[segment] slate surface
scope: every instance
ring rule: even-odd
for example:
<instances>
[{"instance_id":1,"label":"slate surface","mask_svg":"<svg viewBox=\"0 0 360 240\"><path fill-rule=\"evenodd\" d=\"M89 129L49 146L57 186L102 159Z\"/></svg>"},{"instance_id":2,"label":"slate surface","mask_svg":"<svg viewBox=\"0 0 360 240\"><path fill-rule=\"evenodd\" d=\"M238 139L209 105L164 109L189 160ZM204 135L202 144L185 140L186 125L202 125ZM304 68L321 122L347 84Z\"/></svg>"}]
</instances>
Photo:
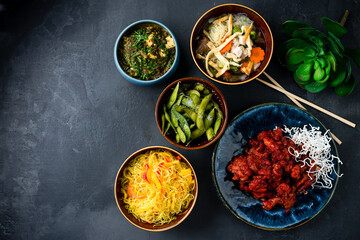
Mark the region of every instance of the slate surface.
<instances>
[{"instance_id":1,"label":"slate surface","mask_svg":"<svg viewBox=\"0 0 360 240\"><path fill-rule=\"evenodd\" d=\"M0 239L205 239L357 239L360 232L359 204L360 134L359 127L353 129L315 110L309 110L316 116L343 141L339 153L344 163L341 169L344 175L340 180L333 199L321 214L301 227L283 232L268 232L254 228L235 218L222 204L218 198L211 177L211 158L214 145L198 151L187 151L174 147L163 138L155 124L154 111L157 98L167 83L152 87L141 87L130 84L121 77L113 62L113 45L120 31L132 22L145 18L159 20L172 29L180 44L181 52L181 63L173 79L189 76L205 78L194 64L189 52L189 38L195 22L205 11L226 1L160 1L115 1L15 0L11 1L0 1L0 212ZM160 233L149 233L136 228L125 220L117 208L113 195L113 182L119 167L126 157L136 150L149 145L162 145L172 147L185 155L192 163L199 179L199 196L195 208L186 221L174 229ZM235 1L253 8L265 18L273 31L276 46L284 39L280 33L281 23L289 18L304 21L316 27L321 27L320 17L325 16L340 20L345 9L351 10L346 26L351 32L342 40L345 45L352 48L360 47L360 37L358 33L360 5L358 1L289 1L285 0L251 1ZM360 87L358 83L352 96L344 98L337 97L330 89L315 95L304 92L292 80L291 73L283 69L274 57L266 71L290 91L356 123L360 123ZM255 81L242 86L226 86L215 83L227 99L230 119L249 107L266 102L291 102L284 96ZM360 79L360 70L354 67L355 78Z\"/></svg>"}]
</instances>

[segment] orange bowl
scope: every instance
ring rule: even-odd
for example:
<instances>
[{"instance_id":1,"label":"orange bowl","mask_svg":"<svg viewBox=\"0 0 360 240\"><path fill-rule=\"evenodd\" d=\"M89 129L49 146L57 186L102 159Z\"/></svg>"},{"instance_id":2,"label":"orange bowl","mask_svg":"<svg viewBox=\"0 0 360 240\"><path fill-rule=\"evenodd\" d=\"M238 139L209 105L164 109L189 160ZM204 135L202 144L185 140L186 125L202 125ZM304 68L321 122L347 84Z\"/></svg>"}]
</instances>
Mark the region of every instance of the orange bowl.
<instances>
[{"instance_id":1,"label":"orange bowl","mask_svg":"<svg viewBox=\"0 0 360 240\"><path fill-rule=\"evenodd\" d=\"M188 149L199 149L204 148L212 144L217 141L217 139L221 136L225 129L228 119L228 110L227 105L225 99L223 95L218 88L217 88L211 83L205 80L198 78L190 77L178 79L167 86L160 95L157 102L155 112L155 116L157 125L162 135L172 144L181 148ZM163 112L162 106L167 102L173 90L179 81L181 87L181 84L194 85L197 83L202 83L213 95L214 101L218 103L224 115L224 118L222 122L218 132L214 138L209 141L209 140L202 138L198 141L195 141L187 145L180 142L178 143L173 139L163 133L161 127L161 116Z\"/></svg>"},{"instance_id":2,"label":"orange bowl","mask_svg":"<svg viewBox=\"0 0 360 240\"><path fill-rule=\"evenodd\" d=\"M214 81L222 84L231 85L237 85L246 83L251 81L260 75L261 75L268 65L271 59L273 52L273 47L274 43L272 33L266 21L262 17L262 16L252 9L242 5L236 4L224 4L215 7L211 9L206 12L199 18L194 27L190 39L190 48L192 57L196 65L203 74L210 79ZM240 13L244 14L252 20L256 26L262 33L264 37L266 46L265 57L260 66L256 71L252 72L246 80L242 81L232 82L228 82L217 79L208 75L206 71L202 66L202 62L195 57L195 53L197 40L197 37L200 36L205 25L211 17L212 18L217 17L223 14L228 14L226 13L231 13L236 14Z\"/></svg>"},{"instance_id":3,"label":"orange bowl","mask_svg":"<svg viewBox=\"0 0 360 240\"><path fill-rule=\"evenodd\" d=\"M114 189L114 193L116 202L119 209L123 215L130 223L139 228L148 231L156 232L168 230L178 225L182 222L187 218L194 207L198 194L198 183L195 172L189 161L181 154L173 149L161 146L150 146L141 149L135 152L128 157L121 166L118 172L115 180ZM123 175L124 170L133 159L137 156L151 150L166 150L172 153L173 155L180 156L182 162L183 162L190 168L195 181L195 186L193 192L194 198L187 209L181 213L177 215L175 219L168 223L161 225L156 225L149 223L143 222L137 219L127 210L123 201L122 202L121 184L120 180Z\"/></svg>"}]
</instances>

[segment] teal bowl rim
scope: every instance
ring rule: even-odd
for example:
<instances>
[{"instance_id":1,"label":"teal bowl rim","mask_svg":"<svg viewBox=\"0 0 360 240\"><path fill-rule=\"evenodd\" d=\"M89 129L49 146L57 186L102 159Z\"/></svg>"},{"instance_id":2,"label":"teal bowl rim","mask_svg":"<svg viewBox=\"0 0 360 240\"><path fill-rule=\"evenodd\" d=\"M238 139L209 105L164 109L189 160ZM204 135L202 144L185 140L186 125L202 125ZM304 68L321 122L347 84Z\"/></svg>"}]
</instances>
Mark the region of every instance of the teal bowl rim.
<instances>
[{"instance_id":1,"label":"teal bowl rim","mask_svg":"<svg viewBox=\"0 0 360 240\"><path fill-rule=\"evenodd\" d=\"M218 140L214 148L212 156L211 171L212 179L218 196L223 204L235 217L252 226L263 230L274 231L279 231L292 229L300 226L308 222L313 219L323 211L328 204L332 198L334 193L337 186L339 177L336 177L335 182L330 195L326 202L319 211L309 218L290 226L282 228L270 228L259 226L244 219L237 215L229 205L222 195L216 180L215 173L214 168L215 170L215 157L218 146L227 129L227 128L223 131L223 135ZM229 122L228 127L238 118L242 115L254 109L261 107L272 105L285 105L296 108L308 114L312 117L326 130L328 130L321 121L309 112L296 106L290 104L274 102L268 102L270 103L265 103L253 106L243 111L237 115ZM340 157L339 156L335 141L329 133L330 137L335 149L336 156ZM340 165L337 161L337 173L339 176L340 170Z\"/></svg>"},{"instance_id":2,"label":"teal bowl rim","mask_svg":"<svg viewBox=\"0 0 360 240\"><path fill-rule=\"evenodd\" d=\"M175 37L175 36L169 28L160 22L155 20L147 19L143 19L145 20L140 20L132 23L129 25L119 34L114 47L114 58L115 64L118 70L125 79L134 84L145 86L154 85L160 83L164 81L169 77L171 76L178 66L179 62L180 55L179 54L179 48L178 43ZM142 80L134 78L130 76L124 71L122 69L119 63L117 55L117 47L119 42L122 37L128 30L137 25L141 24L142 23L153 23L158 25L164 28L169 32L173 39L175 44L175 56L174 61L171 67L164 75L159 78L152 80Z\"/></svg>"}]
</instances>

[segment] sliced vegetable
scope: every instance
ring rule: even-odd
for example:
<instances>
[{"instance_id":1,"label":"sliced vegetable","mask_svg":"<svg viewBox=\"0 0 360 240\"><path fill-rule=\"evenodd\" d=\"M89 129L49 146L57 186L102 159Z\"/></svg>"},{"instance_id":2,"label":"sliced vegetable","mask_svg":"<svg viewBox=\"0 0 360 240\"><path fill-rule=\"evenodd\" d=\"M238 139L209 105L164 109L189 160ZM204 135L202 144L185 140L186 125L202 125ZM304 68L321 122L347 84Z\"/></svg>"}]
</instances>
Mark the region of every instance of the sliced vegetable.
<instances>
[{"instance_id":1,"label":"sliced vegetable","mask_svg":"<svg viewBox=\"0 0 360 240\"><path fill-rule=\"evenodd\" d=\"M221 54L223 54L231 50L232 42L231 40L226 46L225 44L225 48L224 46L220 51Z\"/></svg>"},{"instance_id":2,"label":"sliced vegetable","mask_svg":"<svg viewBox=\"0 0 360 240\"><path fill-rule=\"evenodd\" d=\"M255 61L253 62L258 63L264 60L265 54L265 53L263 49L259 47L254 47L256 48L252 48L251 53L250 60Z\"/></svg>"}]
</instances>

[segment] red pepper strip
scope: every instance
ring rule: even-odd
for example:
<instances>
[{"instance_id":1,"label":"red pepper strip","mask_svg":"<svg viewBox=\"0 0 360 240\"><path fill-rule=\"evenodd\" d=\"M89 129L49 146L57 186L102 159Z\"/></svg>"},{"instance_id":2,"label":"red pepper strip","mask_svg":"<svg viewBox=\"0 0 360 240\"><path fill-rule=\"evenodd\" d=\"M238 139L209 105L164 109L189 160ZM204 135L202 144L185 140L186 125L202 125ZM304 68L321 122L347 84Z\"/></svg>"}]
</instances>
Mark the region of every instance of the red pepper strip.
<instances>
[{"instance_id":1,"label":"red pepper strip","mask_svg":"<svg viewBox=\"0 0 360 240\"><path fill-rule=\"evenodd\" d=\"M168 162L169 164L170 160L169 157L165 155L164 155L166 162Z\"/></svg>"},{"instance_id":2,"label":"red pepper strip","mask_svg":"<svg viewBox=\"0 0 360 240\"><path fill-rule=\"evenodd\" d=\"M143 173L142 178L148 182L149 184L150 182L147 177L147 173L149 168L148 164L145 164L146 169L147 170Z\"/></svg>"},{"instance_id":3,"label":"red pepper strip","mask_svg":"<svg viewBox=\"0 0 360 240\"><path fill-rule=\"evenodd\" d=\"M159 164L156 172L157 173L157 177L160 183L161 183L160 176L160 167L161 167L165 164L163 162Z\"/></svg>"},{"instance_id":4,"label":"red pepper strip","mask_svg":"<svg viewBox=\"0 0 360 240\"><path fill-rule=\"evenodd\" d=\"M175 157L179 160L181 160L181 157L179 156Z\"/></svg>"}]
</instances>

